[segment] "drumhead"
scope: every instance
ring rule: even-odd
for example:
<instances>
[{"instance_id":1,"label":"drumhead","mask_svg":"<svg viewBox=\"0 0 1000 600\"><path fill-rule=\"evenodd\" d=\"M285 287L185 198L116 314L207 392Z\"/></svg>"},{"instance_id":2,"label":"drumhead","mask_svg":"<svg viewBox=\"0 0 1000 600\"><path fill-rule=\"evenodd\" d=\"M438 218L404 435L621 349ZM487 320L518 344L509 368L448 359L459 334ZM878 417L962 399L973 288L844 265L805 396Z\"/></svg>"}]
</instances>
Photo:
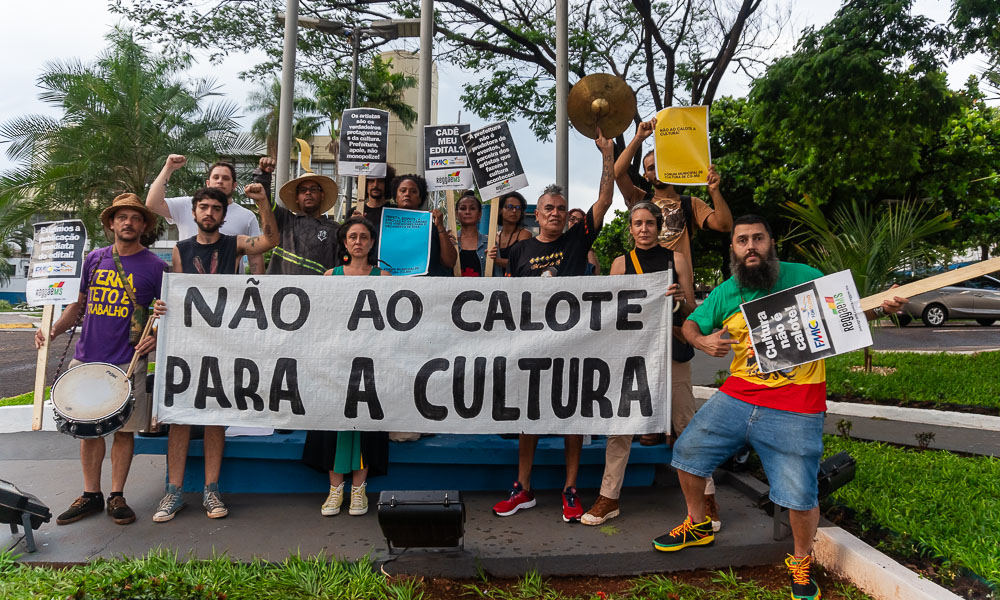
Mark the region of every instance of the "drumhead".
<instances>
[{"instance_id":1,"label":"drumhead","mask_svg":"<svg viewBox=\"0 0 1000 600\"><path fill-rule=\"evenodd\" d=\"M122 370L115 365L107 363L85 363L74 367L63 373L54 383L51 390L51 401L56 412L71 421L97 421L117 413L123 405L129 401L132 393L131 383Z\"/></svg>"}]
</instances>

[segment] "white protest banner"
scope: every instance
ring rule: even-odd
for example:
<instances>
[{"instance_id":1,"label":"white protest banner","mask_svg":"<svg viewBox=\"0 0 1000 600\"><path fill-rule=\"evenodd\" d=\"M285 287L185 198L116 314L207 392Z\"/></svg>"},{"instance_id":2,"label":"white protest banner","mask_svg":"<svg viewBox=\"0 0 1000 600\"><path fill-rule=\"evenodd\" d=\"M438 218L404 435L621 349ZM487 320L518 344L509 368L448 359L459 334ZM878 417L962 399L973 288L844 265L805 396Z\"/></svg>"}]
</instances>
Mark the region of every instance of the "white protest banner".
<instances>
[{"instance_id":1,"label":"white protest banner","mask_svg":"<svg viewBox=\"0 0 1000 600\"><path fill-rule=\"evenodd\" d=\"M512 278L309 277L166 274L162 292L169 312L160 321L156 360L155 404L158 422L210 425L264 426L290 429L404 431L443 433L627 434L665 431L670 422L670 349L671 303L664 295L671 280L667 273L611 277Z\"/></svg>"},{"instance_id":2,"label":"white protest banner","mask_svg":"<svg viewBox=\"0 0 1000 600\"><path fill-rule=\"evenodd\" d=\"M462 190L471 188L474 182L469 162L461 137L470 130L469 124L456 124L454 125L425 125L424 133L425 178L430 191L447 190Z\"/></svg>"},{"instance_id":3,"label":"white protest banner","mask_svg":"<svg viewBox=\"0 0 1000 600\"><path fill-rule=\"evenodd\" d=\"M872 345L871 333L860 305L860 299L850 271L842 271L742 304L741 309L748 327L760 370L766 374Z\"/></svg>"},{"instance_id":4,"label":"white protest banner","mask_svg":"<svg viewBox=\"0 0 1000 600\"><path fill-rule=\"evenodd\" d=\"M368 108L345 109L342 116L339 149L338 176L363 176L379 178L385 176L387 156L389 115L387 111Z\"/></svg>"},{"instance_id":5,"label":"white protest banner","mask_svg":"<svg viewBox=\"0 0 1000 600\"><path fill-rule=\"evenodd\" d=\"M87 241L87 232L82 220L64 220L35 224L32 249L26 285L27 304L32 305L66 305L78 301L84 253Z\"/></svg>"},{"instance_id":6,"label":"white protest banner","mask_svg":"<svg viewBox=\"0 0 1000 600\"><path fill-rule=\"evenodd\" d=\"M514 191L527 187L528 183L522 166L507 121L501 121L472 132L466 133L461 136L472 167L474 179L483 199L491 199L510 191Z\"/></svg>"},{"instance_id":7,"label":"white protest banner","mask_svg":"<svg viewBox=\"0 0 1000 600\"><path fill-rule=\"evenodd\" d=\"M378 241L378 253L379 263L394 275L401 276L425 275L429 270L431 237L433 229L431 212L387 207L383 209Z\"/></svg>"}]
</instances>

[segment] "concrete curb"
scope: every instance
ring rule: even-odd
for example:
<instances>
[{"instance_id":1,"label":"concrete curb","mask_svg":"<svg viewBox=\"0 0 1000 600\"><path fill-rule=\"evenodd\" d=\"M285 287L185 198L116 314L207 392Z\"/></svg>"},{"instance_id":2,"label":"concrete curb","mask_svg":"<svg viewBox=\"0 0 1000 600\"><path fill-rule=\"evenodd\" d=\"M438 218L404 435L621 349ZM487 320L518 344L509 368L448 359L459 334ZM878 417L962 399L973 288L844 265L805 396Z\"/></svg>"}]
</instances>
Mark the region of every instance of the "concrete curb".
<instances>
[{"instance_id":1,"label":"concrete curb","mask_svg":"<svg viewBox=\"0 0 1000 600\"><path fill-rule=\"evenodd\" d=\"M7 433L14 433L31 431L31 427L33 415L33 405L0 406L0 434ZM55 426L52 408L50 402L46 401L43 406L43 431L57 431Z\"/></svg>"},{"instance_id":2,"label":"concrete curb","mask_svg":"<svg viewBox=\"0 0 1000 600\"><path fill-rule=\"evenodd\" d=\"M1000 431L1000 417L995 416L928 409L827 401L828 416L834 415L881 419L914 423L990 431ZM706 386L693 386L695 399L707 400L717 389Z\"/></svg>"},{"instance_id":3,"label":"concrete curb","mask_svg":"<svg viewBox=\"0 0 1000 600\"><path fill-rule=\"evenodd\" d=\"M942 587L918 575L839 527L819 527L813 553L818 563L828 570L849 580L861 590L879 600L961 600L960 596L954 594Z\"/></svg>"}]
</instances>

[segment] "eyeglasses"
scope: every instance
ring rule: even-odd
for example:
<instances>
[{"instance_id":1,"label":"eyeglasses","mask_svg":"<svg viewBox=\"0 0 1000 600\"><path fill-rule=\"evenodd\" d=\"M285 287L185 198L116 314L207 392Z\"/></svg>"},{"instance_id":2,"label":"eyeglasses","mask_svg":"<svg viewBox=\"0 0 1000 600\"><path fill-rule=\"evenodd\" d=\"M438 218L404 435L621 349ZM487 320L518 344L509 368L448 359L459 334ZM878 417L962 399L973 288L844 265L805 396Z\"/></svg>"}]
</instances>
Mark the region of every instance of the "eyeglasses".
<instances>
[{"instance_id":1,"label":"eyeglasses","mask_svg":"<svg viewBox=\"0 0 1000 600\"><path fill-rule=\"evenodd\" d=\"M322 188L318 186L304 186L297 189L297 193L305 194L308 193L313 194L317 194L321 192Z\"/></svg>"},{"instance_id":2,"label":"eyeglasses","mask_svg":"<svg viewBox=\"0 0 1000 600\"><path fill-rule=\"evenodd\" d=\"M503 209L514 211L521 211L522 209L520 205L518 204L506 204Z\"/></svg>"}]
</instances>

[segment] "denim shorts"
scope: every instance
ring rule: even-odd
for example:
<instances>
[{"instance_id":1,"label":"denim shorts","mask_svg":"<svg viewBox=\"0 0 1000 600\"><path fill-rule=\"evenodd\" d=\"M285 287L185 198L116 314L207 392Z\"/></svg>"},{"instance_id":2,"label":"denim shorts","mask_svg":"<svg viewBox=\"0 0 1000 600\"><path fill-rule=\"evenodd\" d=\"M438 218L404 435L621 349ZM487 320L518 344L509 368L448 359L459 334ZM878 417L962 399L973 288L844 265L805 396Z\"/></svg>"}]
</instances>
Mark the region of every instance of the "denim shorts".
<instances>
[{"instance_id":1,"label":"denim shorts","mask_svg":"<svg viewBox=\"0 0 1000 600\"><path fill-rule=\"evenodd\" d=\"M776 504L793 510L806 511L818 506L818 473L823 451L823 428L825 413L799 413L757 406L737 399L717 391L695 415L674 446L671 466L700 477L710 477L718 466L746 445L752 447L760 457L770 485L769 498Z\"/></svg>"}]
</instances>

